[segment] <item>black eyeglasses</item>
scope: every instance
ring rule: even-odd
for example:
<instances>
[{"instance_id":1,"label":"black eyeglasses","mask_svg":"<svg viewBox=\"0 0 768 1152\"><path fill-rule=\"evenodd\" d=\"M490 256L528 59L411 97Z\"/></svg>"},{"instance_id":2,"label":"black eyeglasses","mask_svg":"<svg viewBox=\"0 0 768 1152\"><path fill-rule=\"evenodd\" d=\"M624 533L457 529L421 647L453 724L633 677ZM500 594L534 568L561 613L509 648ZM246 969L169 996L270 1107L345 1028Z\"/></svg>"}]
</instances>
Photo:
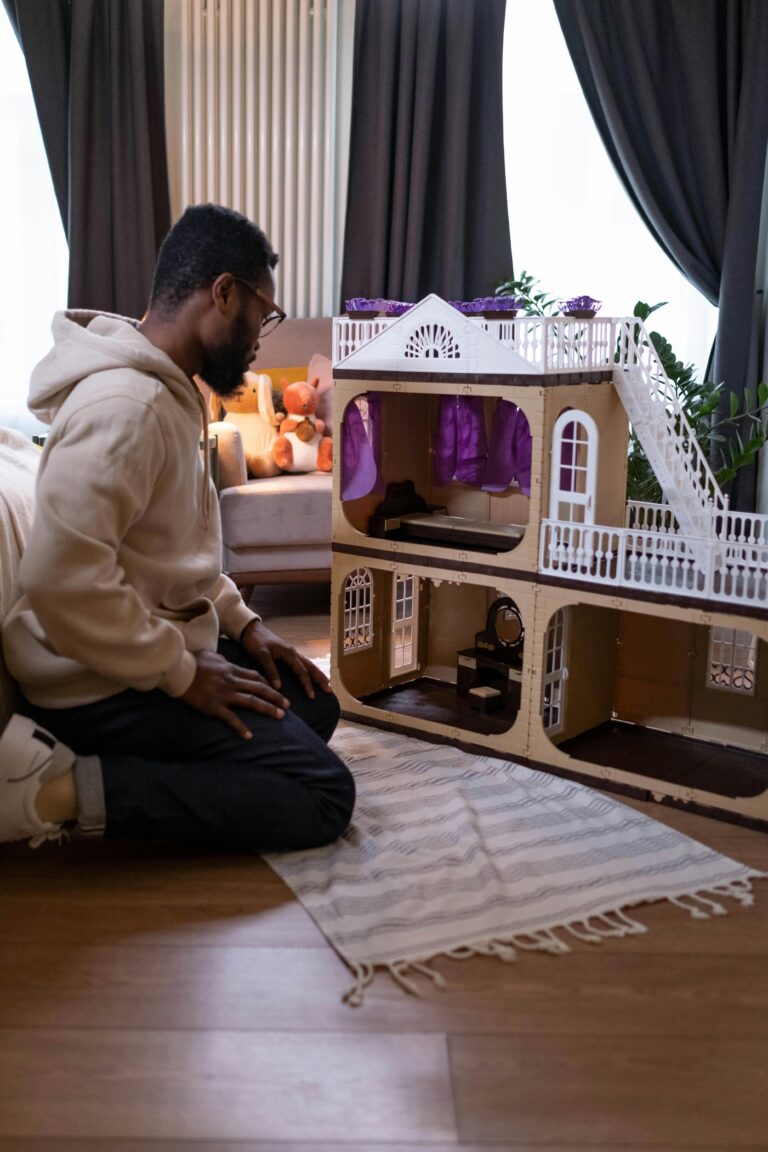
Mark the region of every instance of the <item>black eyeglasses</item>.
<instances>
[{"instance_id":1,"label":"black eyeglasses","mask_svg":"<svg viewBox=\"0 0 768 1152\"><path fill-rule=\"evenodd\" d=\"M269 311L262 319L259 335L259 340L274 331L286 318L286 314L274 301L269 299L259 288L242 278L232 274L232 278L245 286L265 304Z\"/></svg>"}]
</instances>

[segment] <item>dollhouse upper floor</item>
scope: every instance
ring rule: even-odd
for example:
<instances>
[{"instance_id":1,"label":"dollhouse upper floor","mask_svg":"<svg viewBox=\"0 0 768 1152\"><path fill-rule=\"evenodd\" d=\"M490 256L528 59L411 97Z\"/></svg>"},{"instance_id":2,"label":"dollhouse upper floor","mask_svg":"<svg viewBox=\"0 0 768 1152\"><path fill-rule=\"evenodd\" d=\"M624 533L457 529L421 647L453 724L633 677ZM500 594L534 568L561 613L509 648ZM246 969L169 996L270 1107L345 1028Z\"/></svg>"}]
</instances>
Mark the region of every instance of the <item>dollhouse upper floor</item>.
<instances>
[{"instance_id":1,"label":"dollhouse upper floor","mask_svg":"<svg viewBox=\"0 0 768 1152\"><path fill-rule=\"evenodd\" d=\"M726 603L768 613L768 517L731 512L641 322L635 318L519 317L500 319L467 316L431 295L398 318L334 319L334 355L339 469L334 545L340 551L388 549L447 568L499 571L620 591L622 595ZM626 501L627 447L630 422L667 497L662 505ZM408 495L420 505L408 512Z\"/></svg>"}]
</instances>

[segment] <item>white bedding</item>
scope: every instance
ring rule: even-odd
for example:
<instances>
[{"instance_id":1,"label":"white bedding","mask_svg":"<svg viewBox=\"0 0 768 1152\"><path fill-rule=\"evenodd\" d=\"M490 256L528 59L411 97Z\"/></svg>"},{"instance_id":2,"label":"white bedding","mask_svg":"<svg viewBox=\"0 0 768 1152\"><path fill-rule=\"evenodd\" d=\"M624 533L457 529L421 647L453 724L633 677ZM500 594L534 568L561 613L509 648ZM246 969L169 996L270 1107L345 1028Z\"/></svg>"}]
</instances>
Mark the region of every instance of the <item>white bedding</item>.
<instances>
[{"instance_id":1,"label":"white bedding","mask_svg":"<svg viewBox=\"0 0 768 1152\"><path fill-rule=\"evenodd\" d=\"M20 557L32 525L36 474L41 453L26 436L14 430L0 428L0 620L4 617L17 598L17 574ZM0 655L0 730L14 706L14 688Z\"/></svg>"}]
</instances>

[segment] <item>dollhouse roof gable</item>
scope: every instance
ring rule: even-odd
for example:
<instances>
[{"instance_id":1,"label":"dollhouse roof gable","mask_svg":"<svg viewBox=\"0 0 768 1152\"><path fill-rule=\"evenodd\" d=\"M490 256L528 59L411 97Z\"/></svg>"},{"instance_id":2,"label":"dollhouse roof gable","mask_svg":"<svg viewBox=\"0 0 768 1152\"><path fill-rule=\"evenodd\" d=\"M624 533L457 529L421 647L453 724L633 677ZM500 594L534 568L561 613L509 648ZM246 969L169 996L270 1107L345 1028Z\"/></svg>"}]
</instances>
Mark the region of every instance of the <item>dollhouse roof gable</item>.
<instances>
[{"instance_id":1,"label":"dollhouse roof gable","mask_svg":"<svg viewBox=\"0 0 768 1152\"><path fill-rule=\"evenodd\" d=\"M336 364L338 368L415 374L436 372L452 374L509 374L542 375L541 369L515 352L489 333L475 320L466 316L436 295L430 294L383 330Z\"/></svg>"}]
</instances>

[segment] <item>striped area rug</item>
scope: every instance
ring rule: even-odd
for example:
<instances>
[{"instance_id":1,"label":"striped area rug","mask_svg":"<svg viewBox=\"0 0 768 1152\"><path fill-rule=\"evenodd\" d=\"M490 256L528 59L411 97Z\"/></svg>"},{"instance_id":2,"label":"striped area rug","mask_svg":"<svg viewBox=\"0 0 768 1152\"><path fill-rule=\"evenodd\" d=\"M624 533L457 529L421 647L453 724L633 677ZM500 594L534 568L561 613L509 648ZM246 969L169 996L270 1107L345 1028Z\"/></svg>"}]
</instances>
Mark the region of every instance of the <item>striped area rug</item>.
<instances>
[{"instance_id":1,"label":"striped area rug","mask_svg":"<svg viewBox=\"0 0 768 1152\"><path fill-rule=\"evenodd\" d=\"M343 838L324 848L265 857L292 890L353 973L354 982L345 999L357 1006L377 969L384 968L407 990L416 992L419 973L442 985L443 979L428 963L437 956L493 955L512 961L518 950L569 951L568 939L595 941L647 931L624 910L649 901L670 900L698 918L725 913L724 896L751 905L751 880L764 876L603 794L579 784L507 762L417 740L402 735L345 723L337 731L332 746L351 768L357 781L358 799L352 825Z\"/></svg>"}]
</instances>

